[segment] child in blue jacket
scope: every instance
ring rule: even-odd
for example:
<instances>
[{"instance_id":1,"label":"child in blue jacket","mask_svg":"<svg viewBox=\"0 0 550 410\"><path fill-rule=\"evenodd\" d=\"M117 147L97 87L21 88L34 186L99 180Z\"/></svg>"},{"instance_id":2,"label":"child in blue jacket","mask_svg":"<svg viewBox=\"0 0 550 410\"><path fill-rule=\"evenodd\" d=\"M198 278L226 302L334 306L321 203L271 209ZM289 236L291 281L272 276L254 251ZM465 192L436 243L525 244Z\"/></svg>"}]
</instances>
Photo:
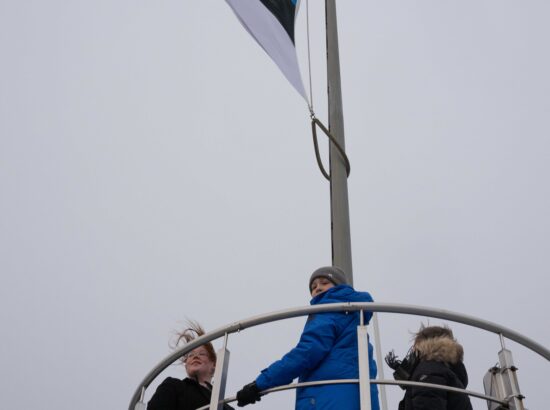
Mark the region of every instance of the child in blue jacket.
<instances>
[{"instance_id":1,"label":"child in blue jacket","mask_svg":"<svg viewBox=\"0 0 550 410\"><path fill-rule=\"evenodd\" d=\"M294 378L299 377L299 382L340 379L359 379L358 365L357 327L359 323L359 312L348 313L344 312L326 312L309 316L297 346L281 358L262 371L255 381L243 387L237 394L238 406L242 407L260 400L260 392L270 388L291 383ZM355 410L360 408L359 389L358 384L337 384L299 388L296 395L296 410ZM348 302L373 302L369 293L355 291L351 286L347 285L344 272L338 267L329 266L317 269L310 277L311 305ZM368 342L370 379L376 378L377 372L376 363L373 358L373 346ZM378 391L376 384L371 384L371 406L373 410L379 410ZM367 324L373 314L368 312L365 317Z\"/></svg>"}]
</instances>

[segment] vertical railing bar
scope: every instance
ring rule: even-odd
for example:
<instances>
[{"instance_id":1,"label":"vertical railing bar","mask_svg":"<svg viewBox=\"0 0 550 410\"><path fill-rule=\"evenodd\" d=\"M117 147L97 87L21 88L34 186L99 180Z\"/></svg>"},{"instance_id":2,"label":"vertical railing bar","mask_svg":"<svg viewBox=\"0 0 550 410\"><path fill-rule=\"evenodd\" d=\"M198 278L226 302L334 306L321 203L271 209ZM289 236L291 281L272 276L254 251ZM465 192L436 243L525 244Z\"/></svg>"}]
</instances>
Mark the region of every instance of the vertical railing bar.
<instances>
[{"instance_id":1,"label":"vertical railing bar","mask_svg":"<svg viewBox=\"0 0 550 410\"><path fill-rule=\"evenodd\" d=\"M145 392L146 388L143 386L142 385L141 389L139 401L136 404L134 408L134 410L145 410L146 408L146 406L144 402Z\"/></svg>"},{"instance_id":2,"label":"vertical railing bar","mask_svg":"<svg viewBox=\"0 0 550 410\"><path fill-rule=\"evenodd\" d=\"M503 350L506 349L504 336L503 335L502 333L498 333L498 334L500 341L501 347Z\"/></svg>"},{"instance_id":3,"label":"vertical railing bar","mask_svg":"<svg viewBox=\"0 0 550 410\"><path fill-rule=\"evenodd\" d=\"M368 347L368 337L367 326L364 325L364 318L363 320L364 311L360 309L360 324L357 328L358 346L359 387L360 399L360 410L371 410L370 378L369 350Z\"/></svg>"},{"instance_id":4,"label":"vertical railing bar","mask_svg":"<svg viewBox=\"0 0 550 410\"><path fill-rule=\"evenodd\" d=\"M224 404L220 400L225 395L225 391L227 378L227 372L229 363L230 353L227 348L228 338L228 334L226 331L224 338L223 347L218 351L217 355L216 366L213 381L213 385L209 410L223 410Z\"/></svg>"},{"instance_id":5,"label":"vertical railing bar","mask_svg":"<svg viewBox=\"0 0 550 410\"><path fill-rule=\"evenodd\" d=\"M374 329L375 345L376 355L378 366L378 377L385 380L384 369L384 361L382 357L382 348L378 318L378 315L375 311L372 316ZM382 410L388 410L387 398L386 391L386 385L380 385L379 388L381 394L380 396L381 400Z\"/></svg>"}]
</instances>

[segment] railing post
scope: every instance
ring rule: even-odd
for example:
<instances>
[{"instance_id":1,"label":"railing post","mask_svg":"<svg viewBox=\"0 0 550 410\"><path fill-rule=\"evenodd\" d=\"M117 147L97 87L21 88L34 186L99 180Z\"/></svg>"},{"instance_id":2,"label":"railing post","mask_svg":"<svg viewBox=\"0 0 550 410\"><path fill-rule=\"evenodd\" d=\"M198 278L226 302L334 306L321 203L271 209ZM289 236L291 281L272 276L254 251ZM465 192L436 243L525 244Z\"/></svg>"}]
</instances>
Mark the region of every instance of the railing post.
<instances>
[{"instance_id":1,"label":"railing post","mask_svg":"<svg viewBox=\"0 0 550 410\"><path fill-rule=\"evenodd\" d=\"M223 403L219 403L224 397L227 378L227 372L229 363L230 353L227 347L228 334L225 332L223 347L217 351L217 355L216 366L213 381L213 386L209 410L223 410Z\"/></svg>"},{"instance_id":2,"label":"railing post","mask_svg":"<svg viewBox=\"0 0 550 410\"><path fill-rule=\"evenodd\" d=\"M378 379L385 379L384 370L382 354L382 345L380 335L380 331L378 321L378 314L373 311L372 322L374 328L374 332L376 359L378 364ZM380 405L382 410L388 410L387 398L385 385L379 385L380 399Z\"/></svg>"},{"instance_id":3,"label":"railing post","mask_svg":"<svg viewBox=\"0 0 550 410\"><path fill-rule=\"evenodd\" d=\"M517 369L514 365L511 351L504 348L499 353L499 362L504 382L505 390L510 407L511 410L524 410L523 397L520 392L519 385L516 373Z\"/></svg>"},{"instance_id":4,"label":"railing post","mask_svg":"<svg viewBox=\"0 0 550 410\"><path fill-rule=\"evenodd\" d=\"M510 410L524 410L523 400L524 396L520 392L519 385L516 373L517 369L514 365L511 351L505 347L503 334L499 334L501 345L501 349L498 354L499 358L499 365L489 369L483 380L486 394L497 397L499 399L507 401ZM494 403L488 403L488 410L497 410L501 407Z\"/></svg>"},{"instance_id":5,"label":"railing post","mask_svg":"<svg viewBox=\"0 0 550 410\"><path fill-rule=\"evenodd\" d=\"M145 387L142 387L141 390L140 397L139 401L135 404L134 410L146 410L146 404L144 403Z\"/></svg>"},{"instance_id":6,"label":"railing post","mask_svg":"<svg viewBox=\"0 0 550 410\"><path fill-rule=\"evenodd\" d=\"M363 310L359 310L360 318L360 324L357 329L358 342L359 380L360 404L360 410L371 410L370 378L368 343L368 336L367 327L364 323L364 314Z\"/></svg>"}]
</instances>

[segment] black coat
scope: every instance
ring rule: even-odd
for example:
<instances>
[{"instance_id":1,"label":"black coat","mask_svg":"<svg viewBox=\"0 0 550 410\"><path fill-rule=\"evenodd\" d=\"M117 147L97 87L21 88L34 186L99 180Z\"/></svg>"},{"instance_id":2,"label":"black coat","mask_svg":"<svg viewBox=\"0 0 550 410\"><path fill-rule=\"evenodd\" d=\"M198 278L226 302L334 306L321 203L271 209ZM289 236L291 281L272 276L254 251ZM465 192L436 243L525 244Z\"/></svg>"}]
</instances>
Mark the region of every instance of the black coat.
<instances>
[{"instance_id":1,"label":"black coat","mask_svg":"<svg viewBox=\"0 0 550 410\"><path fill-rule=\"evenodd\" d=\"M210 403L211 394L211 390L199 384L196 380L188 378L181 380L172 377L168 377L158 386L153 396L147 405L147 410L194 410ZM223 410L233 410L231 406L225 405Z\"/></svg>"},{"instance_id":2,"label":"black coat","mask_svg":"<svg viewBox=\"0 0 550 410\"><path fill-rule=\"evenodd\" d=\"M407 387L405 397L399 404L399 410L473 410L469 397L465 394L450 392L444 390L421 387ZM414 381L444 385L464 389L468 383L468 378L466 370L462 362L454 364L431 360L426 360L419 363L415 369L410 380Z\"/></svg>"}]
</instances>

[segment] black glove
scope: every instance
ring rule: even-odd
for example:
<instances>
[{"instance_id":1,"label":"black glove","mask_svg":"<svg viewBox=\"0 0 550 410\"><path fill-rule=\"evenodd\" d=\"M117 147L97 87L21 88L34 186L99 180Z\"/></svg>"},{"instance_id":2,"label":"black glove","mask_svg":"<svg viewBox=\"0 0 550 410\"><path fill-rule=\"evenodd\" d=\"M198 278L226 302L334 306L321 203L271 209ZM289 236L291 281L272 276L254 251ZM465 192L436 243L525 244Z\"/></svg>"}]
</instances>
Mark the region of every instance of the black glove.
<instances>
[{"instance_id":1,"label":"black glove","mask_svg":"<svg viewBox=\"0 0 550 410\"><path fill-rule=\"evenodd\" d=\"M256 401L260 401L261 399L260 391L257 386L255 381L244 386L241 390L237 392L237 403L240 408L246 405L255 403Z\"/></svg>"}]
</instances>

